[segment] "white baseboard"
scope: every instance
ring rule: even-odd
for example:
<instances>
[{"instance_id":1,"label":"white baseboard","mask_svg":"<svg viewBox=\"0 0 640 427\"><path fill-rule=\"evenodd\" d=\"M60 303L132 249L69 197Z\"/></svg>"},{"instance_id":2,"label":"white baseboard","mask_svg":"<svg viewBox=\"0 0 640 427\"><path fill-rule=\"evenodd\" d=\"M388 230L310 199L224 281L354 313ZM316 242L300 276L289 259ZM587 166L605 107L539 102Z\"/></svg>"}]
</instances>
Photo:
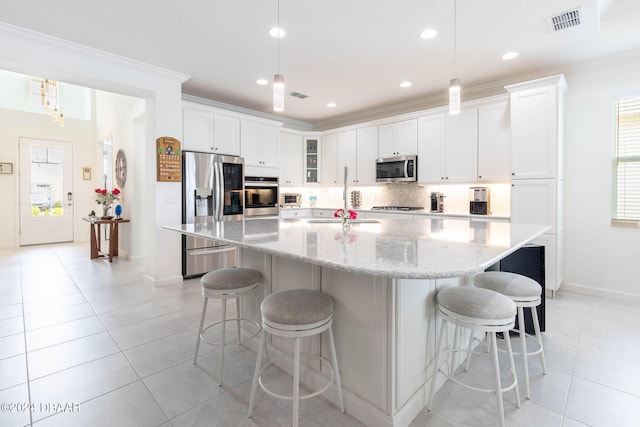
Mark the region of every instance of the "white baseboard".
<instances>
[{"instance_id":1,"label":"white baseboard","mask_svg":"<svg viewBox=\"0 0 640 427\"><path fill-rule=\"evenodd\" d=\"M182 283L183 279L182 275L177 276L173 276L163 279L156 279L152 277L147 274L144 275L145 283L147 283L156 286L161 286L174 284L178 283Z\"/></svg>"},{"instance_id":2,"label":"white baseboard","mask_svg":"<svg viewBox=\"0 0 640 427\"><path fill-rule=\"evenodd\" d=\"M613 299L637 303L640 303L640 294L635 294L607 289L598 288L567 282L563 282L558 292L562 292L564 290L582 294L605 297Z\"/></svg>"}]
</instances>

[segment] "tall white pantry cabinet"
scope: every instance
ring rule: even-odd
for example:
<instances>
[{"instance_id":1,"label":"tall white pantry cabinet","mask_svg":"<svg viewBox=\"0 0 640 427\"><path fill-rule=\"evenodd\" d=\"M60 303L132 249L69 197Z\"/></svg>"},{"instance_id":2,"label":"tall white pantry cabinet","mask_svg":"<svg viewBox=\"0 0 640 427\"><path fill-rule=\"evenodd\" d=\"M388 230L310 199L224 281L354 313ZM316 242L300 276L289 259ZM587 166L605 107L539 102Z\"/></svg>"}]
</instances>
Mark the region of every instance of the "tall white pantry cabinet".
<instances>
[{"instance_id":1,"label":"tall white pantry cabinet","mask_svg":"<svg viewBox=\"0 0 640 427\"><path fill-rule=\"evenodd\" d=\"M545 245L545 286L554 296L563 281L563 259L564 237L563 208L564 175L563 166L564 98L567 88L564 76L558 75L532 81L506 86L510 94L511 114L511 164L512 168L511 185L511 221L521 223L547 224L552 228L531 243Z\"/></svg>"}]
</instances>

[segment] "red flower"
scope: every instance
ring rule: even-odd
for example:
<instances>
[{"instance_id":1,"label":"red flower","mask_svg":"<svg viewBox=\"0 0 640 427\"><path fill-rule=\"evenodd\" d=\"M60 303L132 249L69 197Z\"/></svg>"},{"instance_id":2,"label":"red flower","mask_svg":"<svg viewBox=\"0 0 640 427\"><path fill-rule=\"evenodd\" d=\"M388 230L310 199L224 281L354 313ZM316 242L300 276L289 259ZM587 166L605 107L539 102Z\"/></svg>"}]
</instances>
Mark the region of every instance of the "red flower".
<instances>
[{"instance_id":1,"label":"red flower","mask_svg":"<svg viewBox=\"0 0 640 427\"><path fill-rule=\"evenodd\" d=\"M102 189L101 191L101 195L102 193L103 195L107 193L107 190L106 189Z\"/></svg>"},{"instance_id":2,"label":"red flower","mask_svg":"<svg viewBox=\"0 0 640 427\"><path fill-rule=\"evenodd\" d=\"M98 188L97 187L94 191L96 192L94 193L102 193L102 189Z\"/></svg>"},{"instance_id":3,"label":"red flower","mask_svg":"<svg viewBox=\"0 0 640 427\"><path fill-rule=\"evenodd\" d=\"M334 217L337 218L341 218L344 212L344 210L342 209L338 209L338 210L334 212Z\"/></svg>"},{"instance_id":4,"label":"red flower","mask_svg":"<svg viewBox=\"0 0 640 427\"><path fill-rule=\"evenodd\" d=\"M112 194L116 195L116 196L120 194L120 190L116 188L115 188L112 190Z\"/></svg>"},{"instance_id":5,"label":"red flower","mask_svg":"<svg viewBox=\"0 0 640 427\"><path fill-rule=\"evenodd\" d=\"M355 220L357 217L357 212L353 211L354 210L350 210L348 211L349 215L349 216L351 220Z\"/></svg>"}]
</instances>

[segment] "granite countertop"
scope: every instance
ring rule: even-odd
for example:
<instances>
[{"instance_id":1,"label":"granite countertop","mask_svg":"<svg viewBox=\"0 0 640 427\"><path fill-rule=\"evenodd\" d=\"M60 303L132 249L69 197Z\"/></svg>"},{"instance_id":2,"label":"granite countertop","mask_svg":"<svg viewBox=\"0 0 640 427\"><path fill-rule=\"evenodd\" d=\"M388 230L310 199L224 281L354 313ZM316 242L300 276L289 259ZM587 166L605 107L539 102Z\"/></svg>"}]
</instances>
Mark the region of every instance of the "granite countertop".
<instances>
[{"instance_id":1,"label":"granite countertop","mask_svg":"<svg viewBox=\"0 0 640 427\"><path fill-rule=\"evenodd\" d=\"M279 256L346 271L385 277L417 279L459 277L474 274L486 268L547 230L549 226L516 224L501 222L440 218L406 220L398 219L381 219L374 223L356 223L345 233L339 223L314 223L304 219L288 219L268 218L175 225L162 228L194 236L211 239Z\"/></svg>"}]
</instances>

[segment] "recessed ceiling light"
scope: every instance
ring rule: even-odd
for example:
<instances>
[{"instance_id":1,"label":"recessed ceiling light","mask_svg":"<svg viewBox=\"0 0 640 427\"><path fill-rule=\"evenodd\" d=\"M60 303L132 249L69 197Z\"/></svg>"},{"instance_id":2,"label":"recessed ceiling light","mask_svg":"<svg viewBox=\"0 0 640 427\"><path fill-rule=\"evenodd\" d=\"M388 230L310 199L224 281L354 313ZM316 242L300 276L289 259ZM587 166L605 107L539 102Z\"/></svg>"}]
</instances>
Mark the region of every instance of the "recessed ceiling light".
<instances>
[{"instance_id":1,"label":"recessed ceiling light","mask_svg":"<svg viewBox=\"0 0 640 427\"><path fill-rule=\"evenodd\" d=\"M518 53L514 51L511 51L506 53L502 56L503 61L504 60L510 60L516 58L518 55Z\"/></svg>"},{"instance_id":2,"label":"recessed ceiling light","mask_svg":"<svg viewBox=\"0 0 640 427\"><path fill-rule=\"evenodd\" d=\"M437 31L433 29L429 28L420 33L420 38L425 39L430 39L434 38L437 34Z\"/></svg>"},{"instance_id":3,"label":"recessed ceiling light","mask_svg":"<svg viewBox=\"0 0 640 427\"><path fill-rule=\"evenodd\" d=\"M405 81L400 84L400 86L403 88L407 88L413 85L412 84L412 83L408 81Z\"/></svg>"},{"instance_id":4,"label":"recessed ceiling light","mask_svg":"<svg viewBox=\"0 0 640 427\"><path fill-rule=\"evenodd\" d=\"M259 85L267 85L268 83L267 79L261 78L256 81L256 83Z\"/></svg>"},{"instance_id":5,"label":"recessed ceiling light","mask_svg":"<svg viewBox=\"0 0 640 427\"><path fill-rule=\"evenodd\" d=\"M286 32L281 28L276 27L272 27L269 31L269 33L272 37L277 38L281 38L285 36L286 34Z\"/></svg>"},{"instance_id":6,"label":"recessed ceiling light","mask_svg":"<svg viewBox=\"0 0 640 427\"><path fill-rule=\"evenodd\" d=\"M336 107L336 103L332 102L331 102L327 104L327 107L331 108L335 108Z\"/></svg>"}]
</instances>

